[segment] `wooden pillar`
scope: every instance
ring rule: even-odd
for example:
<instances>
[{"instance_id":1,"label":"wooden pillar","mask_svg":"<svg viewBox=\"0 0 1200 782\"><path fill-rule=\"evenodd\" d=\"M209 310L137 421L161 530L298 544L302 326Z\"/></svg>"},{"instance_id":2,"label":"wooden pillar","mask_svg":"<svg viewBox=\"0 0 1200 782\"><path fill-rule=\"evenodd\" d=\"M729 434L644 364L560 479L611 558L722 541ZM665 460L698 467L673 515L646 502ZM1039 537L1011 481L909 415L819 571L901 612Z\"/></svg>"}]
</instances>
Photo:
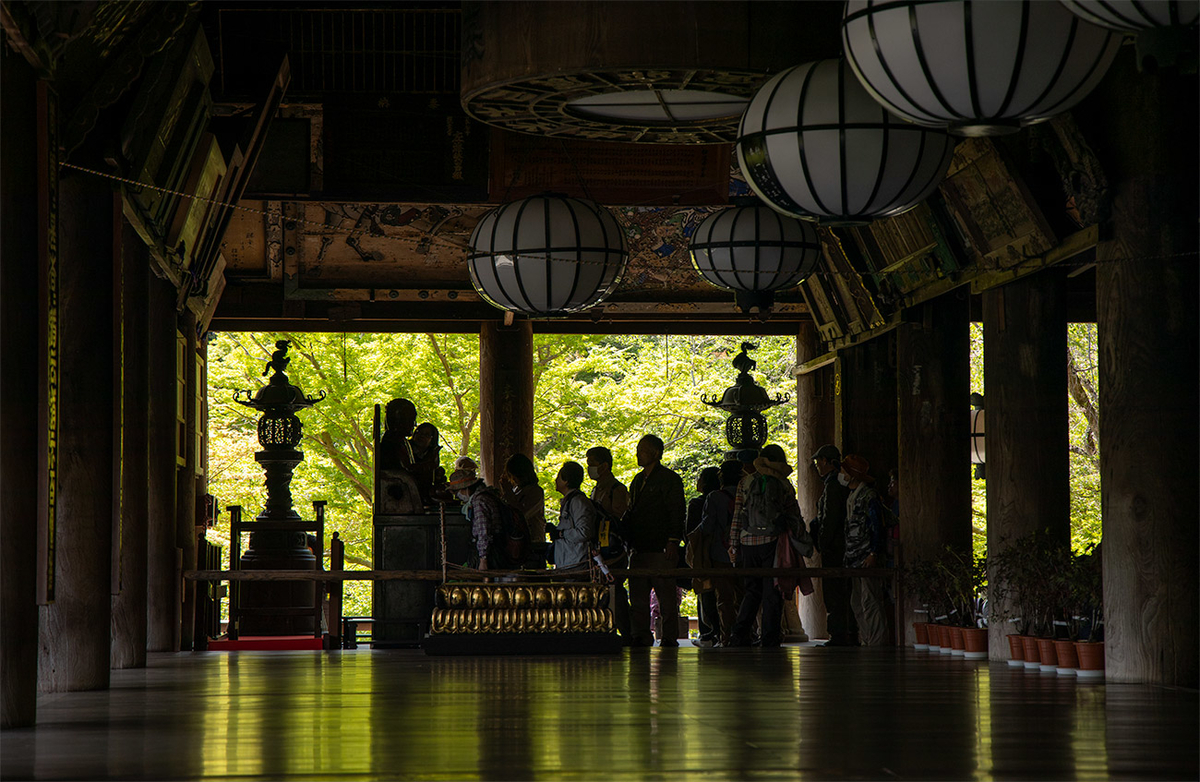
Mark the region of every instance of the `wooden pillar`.
<instances>
[{"instance_id":1,"label":"wooden pillar","mask_svg":"<svg viewBox=\"0 0 1200 782\"><path fill-rule=\"evenodd\" d=\"M803 518L809 523L815 518L817 503L825 485L812 464L812 456L819 447L834 441L832 382L833 368L828 366L797 377L796 395L797 405L797 439L796 470L797 496ZM821 579L814 579L814 594L798 597L798 605L801 621L810 638L827 638L826 616ZM803 322L797 336L796 361L798 365L816 358L822 353L823 346L814 322ZM819 553L809 560L815 565L819 560Z\"/></svg>"},{"instance_id":2,"label":"wooden pillar","mask_svg":"<svg viewBox=\"0 0 1200 782\"><path fill-rule=\"evenodd\" d=\"M1107 679L1117 682L1142 682L1196 689L1200 675L1197 647L1200 583L1196 554L1199 547L1197 517L1198 409L1198 350L1197 200L1197 78L1166 69L1154 74L1136 72L1130 52L1123 52L1111 71L1096 109L1110 121L1093 136L1113 185L1113 241L1099 248L1097 276L1097 313L1100 342L1100 427L1106 663Z\"/></svg>"},{"instance_id":3,"label":"wooden pillar","mask_svg":"<svg viewBox=\"0 0 1200 782\"><path fill-rule=\"evenodd\" d=\"M147 464L148 547L147 558L147 649L152 652L175 651L175 621L179 585L175 576L176 502L176 364L177 358L175 288L167 281L154 277L149 280L148 331Z\"/></svg>"},{"instance_id":4,"label":"wooden pillar","mask_svg":"<svg viewBox=\"0 0 1200 782\"><path fill-rule=\"evenodd\" d=\"M509 457L519 452L533 459L533 410L532 323L522 320L509 328L494 322L483 323L480 333L480 466L488 484L496 485Z\"/></svg>"},{"instance_id":5,"label":"wooden pillar","mask_svg":"<svg viewBox=\"0 0 1200 782\"><path fill-rule=\"evenodd\" d=\"M197 470L196 425L197 408L196 401L198 390L196 318L186 309L180 319L180 329L184 339L182 354L183 400L180 430L182 463L178 464L176 495L176 539L178 571L175 576L180 594L176 649L192 651L194 638L196 582L182 580L182 571L195 569L197 558L195 525L196 519L196 474Z\"/></svg>"},{"instance_id":6,"label":"wooden pillar","mask_svg":"<svg viewBox=\"0 0 1200 782\"><path fill-rule=\"evenodd\" d=\"M900 562L909 563L934 558L948 545L965 554L971 551L971 475L969 446L969 301L966 289L959 289L917 307L912 313L920 320L900 325L897 331L900 505ZM912 613L916 602L907 595L903 602L902 626L896 636L903 645L914 643L912 621L925 621L924 615Z\"/></svg>"},{"instance_id":7,"label":"wooden pillar","mask_svg":"<svg viewBox=\"0 0 1200 782\"><path fill-rule=\"evenodd\" d=\"M112 644L112 668L143 668L146 663L147 637L147 548L148 544L147 449L147 386L149 378L148 353L148 289L150 272L148 252L136 233L126 224L122 245L122 293L121 344L122 398L120 496L121 532L117 592L113 599Z\"/></svg>"},{"instance_id":8,"label":"wooden pillar","mask_svg":"<svg viewBox=\"0 0 1200 782\"><path fill-rule=\"evenodd\" d=\"M987 528L989 556L995 555L1014 540L1035 531L1047 530L1065 545L1069 543L1069 490L1066 319L1065 279L1059 270L1050 270L983 292L987 481ZM991 659L1007 659L1008 651L1005 635L1015 631L1008 623L991 622L989 633Z\"/></svg>"},{"instance_id":9,"label":"wooden pillar","mask_svg":"<svg viewBox=\"0 0 1200 782\"><path fill-rule=\"evenodd\" d=\"M0 559L0 728L31 727L36 719L38 624L36 583L39 458L39 232L29 228L38 225L38 181L36 73L21 58L3 46L0 89L4 96L4 131L0 138L0 238L0 366L0 461Z\"/></svg>"},{"instance_id":10,"label":"wooden pillar","mask_svg":"<svg viewBox=\"0 0 1200 782\"><path fill-rule=\"evenodd\" d=\"M59 412L56 534L54 538L55 572L53 602L41 609L39 689L49 692L103 689L110 683L111 564L113 536L114 404L113 394L115 357L113 321L114 279L114 230L119 230L119 206L108 183L88 175L62 176L59 185Z\"/></svg>"},{"instance_id":11,"label":"wooden pillar","mask_svg":"<svg viewBox=\"0 0 1200 782\"><path fill-rule=\"evenodd\" d=\"M873 477L881 480L897 463L897 429L895 335L894 331L840 351L836 364L837 376L835 380L836 425L835 440L843 455L854 453L868 459Z\"/></svg>"}]
</instances>

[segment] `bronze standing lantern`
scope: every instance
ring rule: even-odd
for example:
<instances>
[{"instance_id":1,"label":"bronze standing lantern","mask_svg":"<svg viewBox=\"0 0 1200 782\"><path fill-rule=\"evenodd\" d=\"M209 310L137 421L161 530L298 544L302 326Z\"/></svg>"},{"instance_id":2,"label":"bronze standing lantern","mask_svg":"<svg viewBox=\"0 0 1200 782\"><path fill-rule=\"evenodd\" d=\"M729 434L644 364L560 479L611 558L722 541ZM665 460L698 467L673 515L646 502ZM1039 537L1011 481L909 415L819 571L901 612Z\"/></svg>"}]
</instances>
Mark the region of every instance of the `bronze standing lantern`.
<instances>
[{"instance_id":1,"label":"bronze standing lantern","mask_svg":"<svg viewBox=\"0 0 1200 782\"><path fill-rule=\"evenodd\" d=\"M720 398L702 395L702 402L730 413L725 426L726 440L732 450L726 452L725 458L730 460L737 459L744 451L752 451L756 454L766 444L769 434L767 421L762 411L790 401L790 395L778 395L771 399L767 391L756 383L750 373L756 366L756 362L748 356L748 351L758 348L754 343L742 342L740 353L733 359L732 363L738 374L734 385L725 390Z\"/></svg>"},{"instance_id":2,"label":"bronze standing lantern","mask_svg":"<svg viewBox=\"0 0 1200 782\"><path fill-rule=\"evenodd\" d=\"M262 414L257 427L258 440L263 449L255 453L255 460L264 467L267 498L264 508L247 528L261 525L262 529L251 531L246 551L240 557L240 567L246 569L313 569L316 564L314 554L308 547L301 517L294 509L290 486L294 469L304 458L298 447L303 435L302 423L296 413L323 400L326 393L311 398L290 382L285 370L290 360L286 355L290 341L279 340L263 374L274 371L268 382L252 396L248 389L234 394L235 401ZM242 621L241 632L248 635L293 634L313 631L310 617L289 614L291 609L314 605L314 585L310 582L266 582L241 585L241 607L248 610ZM268 615L268 610L276 610L279 615ZM250 613L262 609L262 615Z\"/></svg>"}]
</instances>

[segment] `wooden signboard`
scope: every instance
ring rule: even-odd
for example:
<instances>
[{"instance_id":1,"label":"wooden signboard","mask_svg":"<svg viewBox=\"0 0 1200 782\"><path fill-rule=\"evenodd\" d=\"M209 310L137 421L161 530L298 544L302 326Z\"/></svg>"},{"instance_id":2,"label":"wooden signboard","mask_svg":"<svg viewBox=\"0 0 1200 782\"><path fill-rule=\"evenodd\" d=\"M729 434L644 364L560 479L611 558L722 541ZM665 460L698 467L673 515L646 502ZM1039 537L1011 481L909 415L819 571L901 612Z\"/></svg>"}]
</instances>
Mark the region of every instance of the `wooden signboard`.
<instances>
[{"instance_id":1,"label":"wooden signboard","mask_svg":"<svg viewBox=\"0 0 1200 782\"><path fill-rule=\"evenodd\" d=\"M971 245L969 249L981 271L1003 269L1047 252L1057 243L1055 236L1018 174L1005 164L990 141L982 138L972 138L960 143L955 151L948 174L940 189L951 211Z\"/></svg>"}]
</instances>

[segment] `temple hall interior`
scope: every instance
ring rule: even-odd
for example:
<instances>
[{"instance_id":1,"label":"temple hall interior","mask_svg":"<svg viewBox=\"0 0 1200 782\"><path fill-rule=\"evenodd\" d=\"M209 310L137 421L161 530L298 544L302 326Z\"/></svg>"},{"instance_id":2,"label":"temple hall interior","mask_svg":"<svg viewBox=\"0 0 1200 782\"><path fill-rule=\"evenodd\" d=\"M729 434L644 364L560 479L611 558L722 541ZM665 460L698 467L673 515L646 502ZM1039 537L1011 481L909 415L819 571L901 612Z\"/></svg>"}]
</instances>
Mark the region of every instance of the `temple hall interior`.
<instances>
[{"instance_id":1,"label":"temple hall interior","mask_svg":"<svg viewBox=\"0 0 1200 782\"><path fill-rule=\"evenodd\" d=\"M1199 0L730 0L330 2L0 0L0 776L4 779L1196 779L1200 774L1200 479ZM620 447L639 460L629 511L581 499L592 525L578 550L565 544L570 491L599 489L613 457L572 456L599 471L566 483L557 542L525 527L513 457L538 456L535 345L545 335L725 339L706 463L735 465L723 533L683 525L683 494L669 486L673 446L630 432ZM242 396L254 505L233 509L214 491L211 344L219 335L258 334L459 335L477 352L474 452L445 440L427 461L403 383L362 413L353 457L361 464L368 549L352 564L332 506L292 500L328 389L286 338L250 360L257 385ZM1076 455L1094 465L1096 545L1071 549ZM648 621L650 584L672 592L679 578L697 588L698 615ZM785 392L768 393L757 338L786 339ZM1082 374L1068 353L1068 334L1082 323L1095 337L1094 365ZM775 473L766 413L788 430L787 473ZM349 610L345 594L370 583L369 616ZM903 506L886 505L889 471L903 480ZM233 536L223 550L209 535L219 514ZM970 378L978 342L987 394Z\"/></svg>"}]
</instances>

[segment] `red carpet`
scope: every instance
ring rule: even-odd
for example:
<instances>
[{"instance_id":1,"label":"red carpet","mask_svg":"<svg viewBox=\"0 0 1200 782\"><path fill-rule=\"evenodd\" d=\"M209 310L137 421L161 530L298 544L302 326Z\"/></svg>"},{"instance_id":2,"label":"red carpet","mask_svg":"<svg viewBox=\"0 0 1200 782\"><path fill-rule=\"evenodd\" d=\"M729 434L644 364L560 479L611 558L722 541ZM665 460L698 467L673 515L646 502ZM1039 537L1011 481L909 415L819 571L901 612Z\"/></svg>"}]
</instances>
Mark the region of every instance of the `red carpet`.
<instances>
[{"instance_id":1,"label":"red carpet","mask_svg":"<svg viewBox=\"0 0 1200 782\"><path fill-rule=\"evenodd\" d=\"M208 643L208 651L286 650L323 650L323 640L309 635L294 635L292 636L244 636L236 640L224 639L211 639Z\"/></svg>"}]
</instances>

